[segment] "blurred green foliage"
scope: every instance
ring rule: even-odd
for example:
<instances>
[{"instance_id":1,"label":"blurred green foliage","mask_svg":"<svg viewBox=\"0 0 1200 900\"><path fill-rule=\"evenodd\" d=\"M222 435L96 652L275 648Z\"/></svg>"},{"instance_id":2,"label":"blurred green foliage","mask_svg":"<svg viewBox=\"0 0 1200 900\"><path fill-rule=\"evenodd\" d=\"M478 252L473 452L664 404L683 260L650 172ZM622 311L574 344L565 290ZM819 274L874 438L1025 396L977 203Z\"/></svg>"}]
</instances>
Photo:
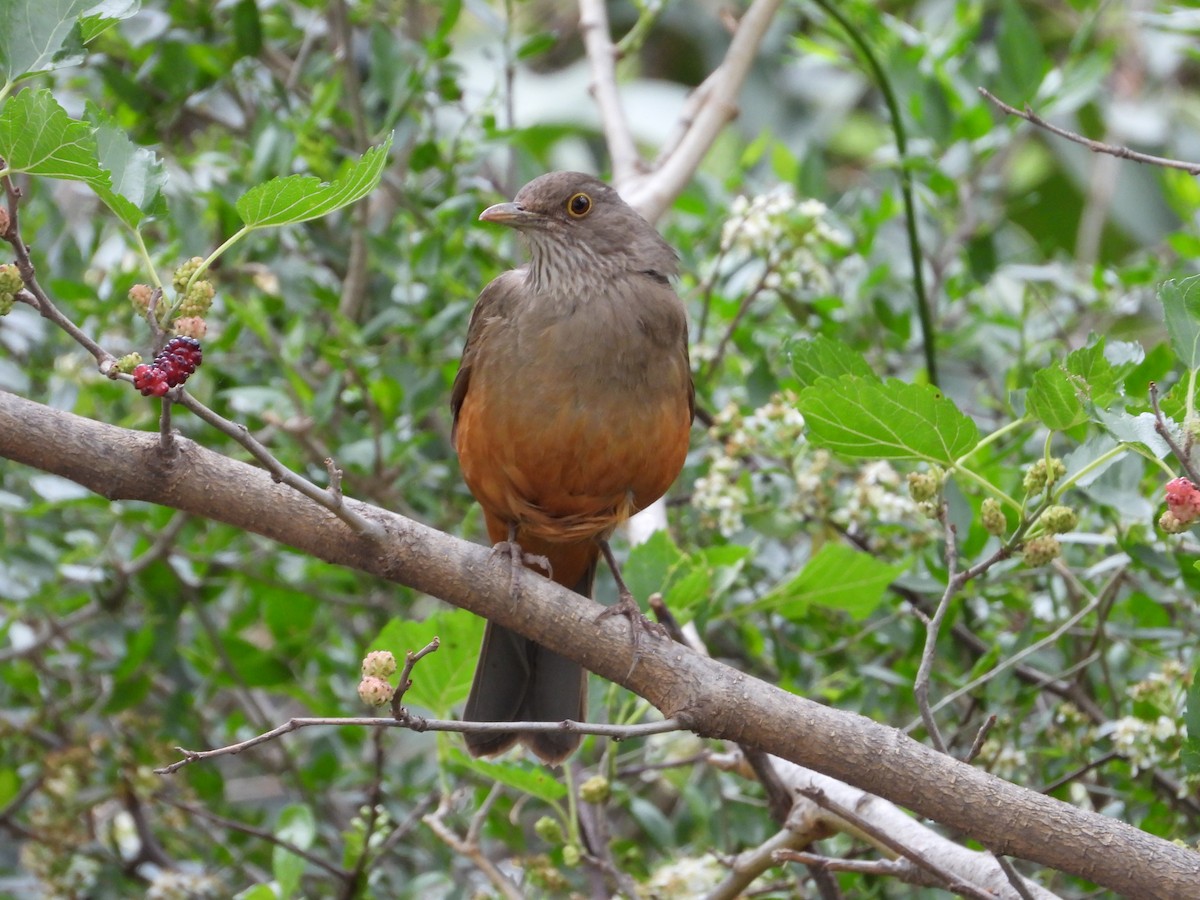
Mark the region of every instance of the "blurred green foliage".
<instances>
[{"instance_id":1,"label":"blurred green foliage","mask_svg":"<svg viewBox=\"0 0 1200 900\"><path fill-rule=\"evenodd\" d=\"M933 703L979 679L937 714L951 751L963 756L989 713L1000 716L977 762L1005 778L1190 843L1200 829L1195 750L1182 727L1196 657L1200 543L1157 529L1164 485L1178 467L1153 431L1152 382L1182 438L1195 423L1194 282L1198 193L1192 176L1103 157L999 114L977 87L1092 138L1186 159L1199 147L1195 10L1170 4L853 2L785 4L743 91L740 112L660 226L682 256L702 425L671 501L673 530L621 554L639 597L659 590L679 618L694 621L715 656L788 689L923 735L912 694L929 614L948 581L943 528L909 493L905 476L938 464L963 569L1040 530L1037 515L1053 501L1079 513L1054 566L1030 567L1014 551L957 594L940 634L930 693ZM162 190L114 216L84 181L22 176L21 226L44 286L70 318L114 354L156 350L127 294L152 277L128 225L138 227L161 280L187 259L207 256L242 226L236 199L271 178L299 173L330 182L372 147L394 140L379 186L362 202L299 225L259 230L215 261L204 365L187 389L258 436L289 467L322 484L329 455L345 470L345 493L479 540L485 537L449 445L449 389L475 293L521 254L509 237L475 223L478 212L548 168L606 169L572 5L546 1L378 3L149 0L103 29L88 21L0 113L51 95L68 115L129 139L109 156ZM0 892L21 896L459 896L488 887L479 871L421 822L447 796L441 822L461 832L494 789L482 839L546 896L588 884L569 856L578 836L561 783L525 760L469 761L453 737L344 728L306 731L163 778L150 772L179 754L247 739L296 715L358 715L358 663L367 649L417 650L436 634L443 646L416 666L411 704L447 716L464 699L481 624L468 614L215 523L140 503L104 501L61 479L0 462L0 832ZM613 779L607 813L617 867L668 895L685 862L746 849L774 834L757 785L702 763L652 768L692 757L702 742L680 735L623 743L587 740L575 781L599 772ZM685 95L722 58L729 36L704 3L611 4L613 27L638 39L620 65L623 98L639 143L653 152L667 141ZM97 374L81 347L21 304L0 321L0 388L126 428L156 429L159 404ZM937 389L930 385L909 251L916 236L936 343ZM646 703L593 678L593 715L627 723L647 715ZM244 458L234 442L179 410L174 426L206 447ZM8 74L28 65L31 35L10 29L0 40ZM1051 456L1065 461L1061 487L1027 489L1029 467ZM853 896L919 896L907 886L843 875ZM979 508L987 496L1003 500L1005 537L984 529ZM907 144L902 156L882 88L894 96ZM1076 896L1086 885L1041 872L1045 886ZM542 815L562 822L563 844L533 830ZM855 852L854 838L840 834L820 848L831 856ZM327 862L324 868L261 837L263 830ZM906 227L901 172L911 181L915 231ZM804 873L780 869L777 896L788 896ZM30 136L10 131L3 146L19 152Z\"/></svg>"}]
</instances>

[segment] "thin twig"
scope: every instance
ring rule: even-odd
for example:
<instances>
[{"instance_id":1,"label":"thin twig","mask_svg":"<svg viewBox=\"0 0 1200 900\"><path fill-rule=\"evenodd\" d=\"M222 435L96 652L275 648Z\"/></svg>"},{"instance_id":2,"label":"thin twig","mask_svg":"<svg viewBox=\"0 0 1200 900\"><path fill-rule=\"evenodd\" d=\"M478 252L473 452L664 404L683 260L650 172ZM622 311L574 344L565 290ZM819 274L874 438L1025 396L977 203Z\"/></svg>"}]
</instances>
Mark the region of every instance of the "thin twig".
<instances>
[{"instance_id":1,"label":"thin twig","mask_svg":"<svg viewBox=\"0 0 1200 900\"><path fill-rule=\"evenodd\" d=\"M19 204L22 194L9 175L2 179L7 200L8 226L0 236L12 246L18 271L25 285L25 289L15 293L15 300L27 303L69 335L93 356L101 373L109 377L114 370L116 357L106 351L59 310L38 282L28 247L21 236L19 224Z\"/></svg>"},{"instance_id":2,"label":"thin twig","mask_svg":"<svg viewBox=\"0 0 1200 900\"><path fill-rule=\"evenodd\" d=\"M270 832L233 819L227 818L213 812L202 806L172 799L163 795L156 795L155 800L196 816L203 818L223 828L256 837L297 856L330 873L339 879L345 879L351 874L344 869Z\"/></svg>"},{"instance_id":3,"label":"thin twig","mask_svg":"<svg viewBox=\"0 0 1200 900\"><path fill-rule=\"evenodd\" d=\"M160 452L165 456L171 455L175 452L174 436L172 428L171 406L172 402L169 398L164 396L161 403L159 435L159 444Z\"/></svg>"},{"instance_id":4,"label":"thin twig","mask_svg":"<svg viewBox=\"0 0 1200 900\"><path fill-rule=\"evenodd\" d=\"M936 346L936 337L930 299L924 282L924 262L921 249L912 184L912 172L907 155L907 137L900 106L886 71L871 47L849 17L831 0L816 0L818 6L839 24L868 66L888 108L899 164L898 168L912 274L915 302L922 333L923 352L929 381L935 386L939 383Z\"/></svg>"},{"instance_id":5,"label":"thin twig","mask_svg":"<svg viewBox=\"0 0 1200 900\"><path fill-rule=\"evenodd\" d=\"M380 538L383 532L376 523L370 521L348 507L335 494L321 488L284 466L264 445L251 435L246 427L227 420L182 389L176 401L201 419L235 440L250 452L272 476L276 482L285 484L312 500L344 521L357 533L369 538Z\"/></svg>"},{"instance_id":6,"label":"thin twig","mask_svg":"<svg viewBox=\"0 0 1200 900\"><path fill-rule=\"evenodd\" d=\"M569 720L558 722L533 721L529 722L465 722L454 720L428 719L409 715L400 717L298 717L254 737L228 746L196 752L179 746L175 749L185 757L181 760L154 770L156 774L169 775L194 762L227 755L235 755L255 746L275 740L285 734L309 727L318 726L391 728L398 727L418 732L495 733L512 731L529 732L534 731L563 732L602 736L622 740L687 729L675 718L654 722L623 726L595 723L582 723Z\"/></svg>"},{"instance_id":7,"label":"thin twig","mask_svg":"<svg viewBox=\"0 0 1200 900\"><path fill-rule=\"evenodd\" d=\"M978 92L986 99L1008 114L1022 119L1053 134L1081 145L1094 152L1106 154L1140 163L1182 170L1194 175L1200 175L1200 164L1156 156L1135 151L1123 146L1109 144L1093 140L1076 133L1054 125L1035 113L1027 107L1023 110L1017 109L1000 100L984 88L979 86Z\"/></svg>"},{"instance_id":8,"label":"thin twig","mask_svg":"<svg viewBox=\"0 0 1200 900\"><path fill-rule=\"evenodd\" d=\"M969 763L973 762L978 756L982 749L988 735L998 721L998 716L995 714L990 714L979 729L968 753L964 759L964 762Z\"/></svg>"},{"instance_id":9,"label":"thin twig","mask_svg":"<svg viewBox=\"0 0 1200 900\"><path fill-rule=\"evenodd\" d=\"M1020 874L1004 855L993 852L993 857L1008 879L1010 884L1022 900L1035 900L1026 886L1023 878Z\"/></svg>"},{"instance_id":10,"label":"thin twig","mask_svg":"<svg viewBox=\"0 0 1200 900\"><path fill-rule=\"evenodd\" d=\"M821 788L799 787L798 792L871 837L872 841L911 861L917 866L936 876L949 890L977 900L994 900L995 895L988 891L963 880L954 872L945 868L922 853L902 843L889 834L878 829L872 821L832 799Z\"/></svg>"},{"instance_id":11,"label":"thin twig","mask_svg":"<svg viewBox=\"0 0 1200 900\"><path fill-rule=\"evenodd\" d=\"M482 823L499 793L500 785L497 781L474 817L465 838L461 838L447 825L445 820L451 808L451 795L443 795L437 810L423 817L423 821L437 837L453 850L468 859L484 874L497 890L510 900L522 900L523 895L520 889L481 849L478 842L478 830L482 828Z\"/></svg>"},{"instance_id":12,"label":"thin twig","mask_svg":"<svg viewBox=\"0 0 1200 900\"><path fill-rule=\"evenodd\" d=\"M659 218L691 178L719 133L737 113L737 99L769 26L783 0L755 0L741 18L722 63L708 76L695 92L701 99L696 106L689 127L668 155L656 162L653 173L623 190L629 203L651 222Z\"/></svg>"},{"instance_id":13,"label":"thin twig","mask_svg":"<svg viewBox=\"0 0 1200 900\"><path fill-rule=\"evenodd\" d=\"M418 651L407 651L405 657L405 664L400 674L399 680L391 701L391 713L398 720L404 720L409 716L402 706L402 700L405 694L412 686L410 675L417 662L425 656L438 650L440 646L440 639L436 636L424 647Z\"/></svg>"},{"instance_id":14,"label":"thin twig","mask_svg":"<svg viewBox=\"0 0 1200 900\"><path fill-rule=\"evenodd\" d=\"M1185 473L1194 484L1200 482L1200 478L1190 459L1190 454L1176 442L1174 437L1159 406L1158 395L1158 388L1156 382L1149 382L1149 395L1155 419L1155 430L1165 441L1173 454L1178 460Z\"/></svg>"}]
</instances>

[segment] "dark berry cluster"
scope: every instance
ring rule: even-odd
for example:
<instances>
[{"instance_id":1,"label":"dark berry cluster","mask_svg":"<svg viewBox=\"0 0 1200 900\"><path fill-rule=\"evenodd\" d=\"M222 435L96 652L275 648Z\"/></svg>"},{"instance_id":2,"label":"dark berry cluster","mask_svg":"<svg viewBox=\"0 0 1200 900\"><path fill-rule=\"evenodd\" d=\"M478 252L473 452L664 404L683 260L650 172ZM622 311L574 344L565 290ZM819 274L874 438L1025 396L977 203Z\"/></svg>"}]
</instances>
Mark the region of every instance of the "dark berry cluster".
<instances>
[{"instance_id":1,"label":"dark berry cluster","mask_svg":"<svg viewBox=\"0 0 1200 900\"><path fill-rule=\"evenodd\" d=\"M200 343L193 338L177 336L171 339L158 354L151 364L141 364L135 367L132 372L135 387L145 396L163 396L169 388L183 384L202 362L202 352Z\"/></svg>"}]
</instances>

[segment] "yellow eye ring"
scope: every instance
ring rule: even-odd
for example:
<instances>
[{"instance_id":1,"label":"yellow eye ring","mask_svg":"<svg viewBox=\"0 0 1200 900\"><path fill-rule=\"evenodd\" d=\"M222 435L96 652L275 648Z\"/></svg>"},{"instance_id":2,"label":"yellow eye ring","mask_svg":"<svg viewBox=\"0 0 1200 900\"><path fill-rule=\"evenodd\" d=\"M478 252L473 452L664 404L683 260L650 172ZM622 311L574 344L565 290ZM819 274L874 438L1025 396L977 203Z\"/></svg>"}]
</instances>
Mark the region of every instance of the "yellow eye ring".
<instances>
[{"instance_id":1,"label":"yellow eye ring","mask_svg":"<svg viewBox=\"0 0 1200 900\"><path fill-rule=\"evenodd\" d=\"M581 218L586 216L590 211L592 207L592 201L589 195L582 192L578 192L571 196L567 203L567 211L569 215L575 218Z\"/></svg>"}]
</instances>

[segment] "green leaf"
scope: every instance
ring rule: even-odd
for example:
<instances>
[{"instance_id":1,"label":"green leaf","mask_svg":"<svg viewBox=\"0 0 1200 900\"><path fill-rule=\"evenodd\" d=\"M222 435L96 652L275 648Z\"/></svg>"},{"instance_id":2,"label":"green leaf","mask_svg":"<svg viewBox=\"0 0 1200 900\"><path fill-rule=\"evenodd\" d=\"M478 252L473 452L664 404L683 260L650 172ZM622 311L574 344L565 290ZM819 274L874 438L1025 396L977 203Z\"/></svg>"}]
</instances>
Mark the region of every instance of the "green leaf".
<instances>
[{"instance_id":1,"label":"green leaf","mask_svg":"<svg viewBox=\"0 0 1200 900\"><path fill-rule=\"evenodd\" d=\"M978 443L978 427L937 389L927 385L903 383L895 379L882 383L873 377L843 376L839 378L822 377L801 392L798 407L806 419L808 439L815 444L848 456L888 459L919 459L950 466Z\"/></svg>"},{"instance_id":2,"label":"green leaf","mask_svg":"<svg viewBox=\"0 0 1200 900\"><path fill-rule=\"evenodd\" d=\"M803 386L811 385L821 376L837 377L843 375L851 375L878 380L863 356L841 341L824 336L818 336L794 341L789 344L788 351L793 371Z\"/></svg>"},{"instance_id":3,"label":"green leaf","mask_svg":"<svg viewBox=\"0 0 1200 900\"><path fill-rule=\"evenodd\" d=\"M527 761L517 762L492 762L468 757L466 753L456 747L450 751L450 758L467 769L477 772L489 783L494 782L500 783L549 803L556 803L566 797L566 788L545 766Z\"/></svg>"},{"instance_id":4,"label":"green leaf","mask_svg":"<svg viewBox=\"0 0 1200 900\"><path fill-rule=\"evenodd\" d=\"M1019 106L1024 101L1032 99L1042 80L1046 65L1046 59L1042 49L1042 39L1017 0L1007 0L1002 4L997 33L997 49L1003 64L1000 69L999 82L1002 88L1009 96L1005 99Z\"/></svg>"},{"instance_id":5,"label":"green leaf","mask_svg":"<svg viewBox=\"0 0 1200 900\"><path fill-rule=\"evenodd\" d=\"M858 620L865 618L879 605L888 586L909 568L906 564L887 564L870 555L841 544L828 543L789 582L774 589L748 608L772 610L790 619L800 618L812 604L845 611Z\"/></svg>"},{"instance_id":6,"label":"green leaf","mask_svg":"<svg viewBox=\"0 0 1200 900\"><path fill-rule=\"evenodd\" d=\"M322 183L315 176L299 175L279 177L250 189L237 200L236 208L246 226L251 229L299 223L323 216L355 202L370 193L378 184L393 139L390 135L383 144L370 149L358 160L344 167L339 177L329 183Z\"/></svg>"},{"instance_id":7,"label":"green leaf","mask_svg":"<svg viewBox=\"0 0 1200 900\"><path fill-rule=\"evenodd\" d=\"M1027 409L1052 430L1063 431L1085 421L1087 417L1079 397L1078 383L1060 365L1056 364L1034 373L1033 383L1026 396Z\"/></svg>"},{"instance_id":8,"label":"green leaf","mask_svg":"<svg viewBox=\"0 0 1200 900\"><path fill-rule=\"evenodd\" d=\"M1200 368L1200 275L1176 281L1165 282L1159 289L1159 299L1162 304L1168 333L1173 349L1183 365L1192 370Z\"/></svg>"},{"instance_id":9,"label":"green leaf","mask_svg":"<svg viewBox=\"0 0 1200 900\"><path fill-rule=\"evenodd\" d=\"M76 64L82 59L82 46L118 20L133 15L140 6L139 0L20 0L0 0L0 64L3 68L5 85L31 74Z\"/></svg>"},{"instance_id":10,"label":"green leaf","mask_svg":"<svg viewBox=\"0 0 1200 900\"><path fill-rule=\"evenodd\" d=\"M103 0L94 3L79 21L81 37L84 44L90 43L97 36L115 25L117 21L131 17L141 9L141 0Z\"/></svg>"},{"instance_id":11,"label":"green leaf","mask_svg":"<svg viewBox=\"0 0 1200 900\"><path fill-rule=\"evenodd\" d=\"M293 804L282 809L275 832L277 838L306 851L312 844L316 831L314 816L310 808L300 804ZM279 885L279 896L283 898L293 897L297 893L306 864L306 860L281 846L275 844L272 855L272 872Z\"/></svg>"},{"instance_id":12,"label":"green leaf","mask_svg":"<svg viewBox=\"0 0 1200 900\"><path fill-rule=\"evenodd\" d=\"M255 0L239 0L233 8L232 21L238 58L258 56L262 46L262 31L261 20Z\"/></svg>"},{"instance_id":13,"label":"green leaf","mask_svg":"<svg viewBox=\"0 0 1200 900\"><path fill-rule=\"evenodd\" d=\"M23 172L57 178L82 181L96 187L111 188L110 176L100 167L94 131L87 123L70 118L53 97L50 91L27 89L6 102L0 112L0 156L7 164L10 171Z\"/></svg>"},{"instance_id":14,"label":"green leaf","mask_svg":"<svg viewBox=\"0 0 1200 900\"><path fill-rule=\"evenodd\" d=\"M89 120L94 124L98 158L101 165L110 174L111 186L93 185L100 198L129 228L136 230L148 215L157 215L166 211L161 191L166 179L166 174L161 160L149 149L137 146L102 110L90 104L88 108Z\"/></svg>"},{"instance_id":15,"label":"green leaf","mask_svg":"<svg viewBox=\"0 0 1200 900\"><path fill-rule=\"evenodd\" d=\"M1194 674L1192 682L1187 695L1185 717L1188 733L1188 737L1182 749L1181 758L1188 772L1194 774L1200 771L1200 672Z\"/></svg>"},{"instance_id":16,"label":"green leaf","mask_svg":"<svg viewBox=\"0 0 1200 900\"><path fill-rule=\"evenodd\" d=\"M483 619L457 610L442 610L421 621L396 618L386 624L377 637L364 648L363 655L372 650L388 650L395 656L398 668L403 669L406 653L419 651L437 636L440 642L439 649L423 657L415 666L410 677L413 684L402 700L405 706L420 706L438 717L448 717L453 707L465 698L469 689L482 637Z\"/></svg>"}]
</instances>

